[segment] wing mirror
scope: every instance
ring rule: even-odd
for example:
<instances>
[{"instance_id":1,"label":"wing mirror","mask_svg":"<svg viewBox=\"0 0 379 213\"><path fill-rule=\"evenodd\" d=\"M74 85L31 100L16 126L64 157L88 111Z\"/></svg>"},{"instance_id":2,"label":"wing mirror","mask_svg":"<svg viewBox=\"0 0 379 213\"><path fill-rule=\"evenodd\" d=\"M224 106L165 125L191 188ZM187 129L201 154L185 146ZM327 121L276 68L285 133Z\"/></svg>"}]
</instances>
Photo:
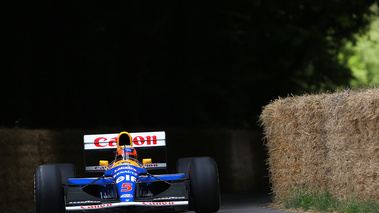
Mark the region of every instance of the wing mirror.
<instances>
[{"instance_id":1,"label":"wing mirror","mask_svg":"<svg viewBox=\"0 0 379 213\"><path fill-rule=\"evenodd\" d=\"M100 166L108 166L109 162L106 160L100 160L99 163Z\"/></svg>"},{"instance_id":2,"label":"wing mirror","mask_svg":"<svg viewBox=\"0 0 379 213\"><path fill-rule=\"evenodd\" d=\"M150 158L146 158L148 159L143 159L142 162L144 165L149 164L153 163L152 162L152 159Z\"/></svg>"}]
</instances>

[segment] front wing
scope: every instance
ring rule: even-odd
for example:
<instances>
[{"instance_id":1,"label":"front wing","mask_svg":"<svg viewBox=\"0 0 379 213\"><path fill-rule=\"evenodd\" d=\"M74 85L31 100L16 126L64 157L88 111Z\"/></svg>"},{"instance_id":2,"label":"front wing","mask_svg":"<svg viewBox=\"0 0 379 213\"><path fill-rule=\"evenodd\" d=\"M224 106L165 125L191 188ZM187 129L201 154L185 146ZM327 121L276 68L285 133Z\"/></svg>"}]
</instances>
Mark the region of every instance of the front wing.
<instances>
[{"instance_id":1,"label":"front wing","mask_svg":"<svg viewBox=\"0 0 379 213\"><path fill-rule=\"evenodd\" d=\"M133 206L146 207L160 207L179 206L183 206L188 205L188 201L170 201L166 202L124 202L110 203L106 203L95 205L72 206L67 206L65 211L79 211L88 210L103 209L112 208L129 207Z\"/></svg>"}]
</instances>

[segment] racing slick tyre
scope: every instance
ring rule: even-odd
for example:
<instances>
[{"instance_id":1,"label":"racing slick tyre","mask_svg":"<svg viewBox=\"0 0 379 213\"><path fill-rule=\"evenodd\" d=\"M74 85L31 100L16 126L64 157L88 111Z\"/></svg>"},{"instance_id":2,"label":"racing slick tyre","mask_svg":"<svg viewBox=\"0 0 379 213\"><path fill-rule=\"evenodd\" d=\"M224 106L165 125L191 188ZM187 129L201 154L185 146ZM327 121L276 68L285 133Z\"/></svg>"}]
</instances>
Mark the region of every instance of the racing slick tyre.
<instances>
[{"instance_id":1,"label":"racing slick tyre","mask_svg":"<svg viewBox=\"0 0 379 213\"><path fill-rule=\"evenodd\" d=\"M189 203L188 210L193 210L193 204L190 193L190 180L189 182L190 175L189 177L190 171L190 164L191 160L195 159L195 157L188 157L186 158L182 158L178 159L176 166L176 171L179 173L183 173L185 174L185 178L189 179L188 180L184 180L185 185L187 190L189 193Z\"/></svg>"},{"instance_id":2,"label":"racing slick tyre","mask_svg":"<svg viewBox=\"0 0 379 213\"><path fill-rule=\"evenodd\" d=\"M73 164L63 163L61 164L54 164L60 169L61 175L61 183L63 184L67 184L68 179L71 178L75 178L76 176L76 170L74 165ZM63 186L64 190L64 194L65 198L67 196L68 186L66 185L67 186Z\"/></svg>"},{"instance_id":3,"label":"racing slick tyre","mask_svg":"<svg viewBox=\"0 0 379 213\"><path fill-rule=\"evenodd\" d=\"M220 195L219 184L218 171L216 163L213 158L207 157L199 157L191 160L190 165L190 175L191 195L193 206L194 211L198 213L213 212L217 212L220 207Z\"/></svg>"},{"instance_id":4,"label":"racing slick tyre","mask_svg":"<svg viewBox=\"0 0 379 213\"><path fill-rule=\"evenodd\" d=\"M61 172L58 166L53 164L51 165L42 165L37 167L35 173L35 213L48 213L55 212L60 213L65 212L64 198L62 184L61 176Z\"/></svg>"},{"instance_id":5,"label":"racing slick tyre","mask_svg":"<svg viewBox=\"0 0 379 213\"><path fill-rule=\"evenodd\" d=\"M184 173L186 178L189 178L189 167L191 160L192 160L196 157L188 157L186 158L182 158L178 159L176 166L176 171L179 173Z\"/></svg>"},{"instance_id":6,"label":"racing slick tyre","mask_svg":"<svg viewBox=\"0 0 379 213\"><path fill-rule=\"evenodd\" d=\"M61 176L62 184L67 184L67 180L70 178L72 178L76 177L76 170L73 164L65 163L61 163L63 164L54 164L60 169L61 173Z\"/></svg>"}]
</instances>

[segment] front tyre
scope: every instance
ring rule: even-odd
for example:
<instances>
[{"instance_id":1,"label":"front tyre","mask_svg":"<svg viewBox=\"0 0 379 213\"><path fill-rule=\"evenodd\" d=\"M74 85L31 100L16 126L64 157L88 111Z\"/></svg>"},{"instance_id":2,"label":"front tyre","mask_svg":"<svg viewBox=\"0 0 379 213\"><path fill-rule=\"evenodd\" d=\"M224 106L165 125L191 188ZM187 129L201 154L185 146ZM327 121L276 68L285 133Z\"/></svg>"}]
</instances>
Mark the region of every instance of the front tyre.
<instances>
[{"instance_id":1,"label":"front tyre","mask_svg":"<svg viewBox=\"0 0 379 213\"><path fill-rule=\"evenodd\" d=\"M217 212L220 207L220 196L219 183L218 172L216 162L212 158L208 157L199 157L191 160L190 165L191 196L192 198L194 211L198 213L202 213Z\"/></svg>"},{"instance_id":2,"label":"front tyre","mask_svg":"<svg viewBox=\"0 0 379 213\"><path fill-rule=\"evenodd\" d=\"M35 175L35 213L49 213L54 212L61 213L65 212L64 198L62 184L60 168L55 165L41 165L36 168Z\"/></svg>"}]
</instances>

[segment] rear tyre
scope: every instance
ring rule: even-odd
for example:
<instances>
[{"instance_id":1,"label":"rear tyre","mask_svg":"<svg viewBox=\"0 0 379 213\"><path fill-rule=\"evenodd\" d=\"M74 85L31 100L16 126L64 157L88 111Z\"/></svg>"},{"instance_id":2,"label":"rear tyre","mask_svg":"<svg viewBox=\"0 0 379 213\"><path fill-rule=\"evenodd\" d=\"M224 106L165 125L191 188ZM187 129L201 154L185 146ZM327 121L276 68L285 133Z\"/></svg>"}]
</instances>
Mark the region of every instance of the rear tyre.
<instances>
[{"instance_id":1,"label":"rear tyre","mask_svg":"<svg viewBox=\"0 0 379 213\"><path fill-rule=\"evenodd\" d=\"M41 165L36 168L35 175L35 213L49 213L54 212L61 213L65 212L64 198L62 184L61 173L59 167L56 165Z\"/></svg>"},{"instance_id":2,"label":"rear tyre","mask_svg":"<svg viewBox=\"0 0 379 213\"><path fill-rule=\"evenodd\" d=\"M198 213L202 213L217 212L220 207L220 196L219 183L218 172L216 162L212 158L208 157L193 158L190 163L190 175L191 195L193 203L193 207L194 211Z\"/></svg>"}]
</instances>

